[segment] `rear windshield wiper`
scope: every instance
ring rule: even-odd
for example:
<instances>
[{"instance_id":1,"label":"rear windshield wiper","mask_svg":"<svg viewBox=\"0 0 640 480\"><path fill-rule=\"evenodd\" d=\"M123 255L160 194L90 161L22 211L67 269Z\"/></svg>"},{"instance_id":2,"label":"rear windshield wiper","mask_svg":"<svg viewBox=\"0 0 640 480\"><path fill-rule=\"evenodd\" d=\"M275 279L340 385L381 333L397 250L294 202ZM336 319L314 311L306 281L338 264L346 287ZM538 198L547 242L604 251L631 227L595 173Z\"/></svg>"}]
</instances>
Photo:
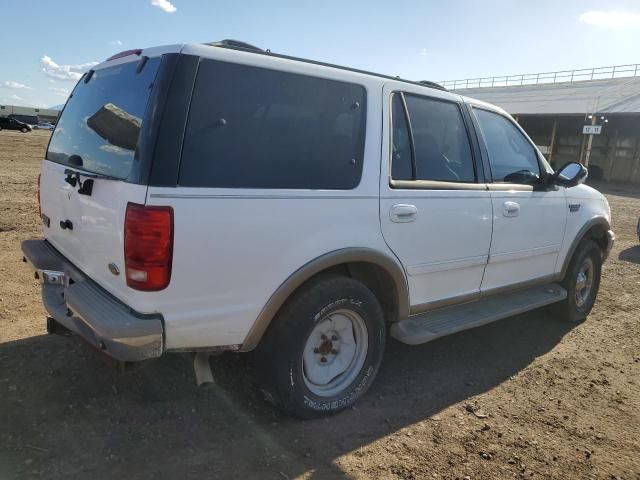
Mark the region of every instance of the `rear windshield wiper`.
<instances>
[{"instance_id":1,"label":"rear windshield wiper","mask_svg":"<svg viewBox=\"0 0 640 480\"><path fill-rule=\"evenodd\" d=\"M123 179L122 178L111 176L106 174L98 173L86 172L69 168L65 168L64 173L68 177L74 178L79 181L80 177L83 177L87 179L102 179L119 181Z\"/></svg>"},{"instance_id":2,"label":"rear windshield wiper","mask_svg":"<svg viewBox=\"0 0 640 480\"><path fill-rule=\"evenodd\" d=\"M94 179L116 180L118 181L123 179L103 174L85 172L68 168L63 171L66 176L65 181L73 187L78 186L78 193L84 195L91 196L94 182ZM80 179L84 176L84 180Z\"/></svg>"}]
</instances>

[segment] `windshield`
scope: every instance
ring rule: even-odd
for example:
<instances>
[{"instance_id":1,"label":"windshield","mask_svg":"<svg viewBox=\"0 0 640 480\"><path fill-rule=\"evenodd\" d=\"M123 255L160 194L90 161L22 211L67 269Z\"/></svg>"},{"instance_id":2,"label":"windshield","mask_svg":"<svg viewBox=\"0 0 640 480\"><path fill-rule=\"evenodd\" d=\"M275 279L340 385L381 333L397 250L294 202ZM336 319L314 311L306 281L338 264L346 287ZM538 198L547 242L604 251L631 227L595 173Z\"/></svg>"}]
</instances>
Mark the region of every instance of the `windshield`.
<instances>
[{"instance_id":1,"label":"windshield","mask_svg":"<svg viewBox=\"0 0 640 480\"><path fill-rule=\"evenodd\" d=\"M136 147L146 108L160 60L159 58L153 58L148 60L141 71L137 73L139 62L132 62L94 71L87 83L81 80L74 90L65 107L54 132L47 153L46 159L92 172L122 179L128 178L134 161Z\"/></svg>"}]
</instances>

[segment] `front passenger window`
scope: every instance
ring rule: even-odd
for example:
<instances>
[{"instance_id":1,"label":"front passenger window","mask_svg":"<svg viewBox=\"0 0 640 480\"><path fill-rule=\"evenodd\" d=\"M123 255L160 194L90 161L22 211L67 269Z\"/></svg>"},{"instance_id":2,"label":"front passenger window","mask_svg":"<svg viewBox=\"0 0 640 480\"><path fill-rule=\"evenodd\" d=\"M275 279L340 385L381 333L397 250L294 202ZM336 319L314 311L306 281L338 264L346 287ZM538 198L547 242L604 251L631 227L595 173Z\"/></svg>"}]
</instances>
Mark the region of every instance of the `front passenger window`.
<instances>
[{"instance_id":1,"label":"front passenger window","mask_svg":"<svg viewBox=\"0 0 640 480\"><path fill-rule=\"evenodd\" d=\"M488 150L489 161L494 182L529 184L537 183L540 178L540 169L536 153L532 145L509 119L499 114L481 109L474 109L477 118Z\"/></svg>"}]
</instances>

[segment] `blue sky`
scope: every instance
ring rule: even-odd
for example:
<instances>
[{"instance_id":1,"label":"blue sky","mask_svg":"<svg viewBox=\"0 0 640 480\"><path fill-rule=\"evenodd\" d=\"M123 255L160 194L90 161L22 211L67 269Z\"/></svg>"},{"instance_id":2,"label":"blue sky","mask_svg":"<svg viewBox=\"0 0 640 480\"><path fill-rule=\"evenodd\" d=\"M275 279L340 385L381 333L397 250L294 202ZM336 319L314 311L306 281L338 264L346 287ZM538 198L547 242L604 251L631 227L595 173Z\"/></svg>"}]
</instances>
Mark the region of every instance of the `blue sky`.
<instances>
[{"instance_id":1,"label":"blue sky","mask_svg":"<svg viewBox=\"0 0 640 480\"><path fill-rule=\"evenodd\" d=\"M359 0L287 1L111 0L104 1L70 0L59 2L31 0L27 2L13 2L2 9L3 40L0 44L0 104L47 106L63 103L82 70L120 50L175 43L202 42L230 38L240 39L275 52L304 57L415 79L445 80L471 77L535 72L632 63L640 63L640 2L628 0L483 0L449 0L445 1L415 0Z\"/></svg>"}]
</instances>

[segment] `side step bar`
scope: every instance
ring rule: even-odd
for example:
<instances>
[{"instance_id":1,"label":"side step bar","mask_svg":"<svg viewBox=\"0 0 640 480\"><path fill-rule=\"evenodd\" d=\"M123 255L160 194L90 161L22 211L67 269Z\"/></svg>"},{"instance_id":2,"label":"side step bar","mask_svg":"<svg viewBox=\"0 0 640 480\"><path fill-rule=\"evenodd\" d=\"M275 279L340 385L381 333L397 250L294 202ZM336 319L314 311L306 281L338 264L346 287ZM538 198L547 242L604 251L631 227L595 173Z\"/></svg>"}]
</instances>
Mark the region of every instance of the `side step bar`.
<instances>
[{"instance_id":1,"label":"side step bar","mask_svg":"<svg viewBox=\"0 0 640 480\"><path fill-rule=\"evenodd\" d=\"M437 338L464 330L473 328L548 305L564 300L567 296L567 291L559 284L551 284L520 290L506 294L498 294L467 303L444 308L409 317L393 324L391 328L391 335L401 342L411 345L423 344Z\"/></svg>"}]
</instances>

